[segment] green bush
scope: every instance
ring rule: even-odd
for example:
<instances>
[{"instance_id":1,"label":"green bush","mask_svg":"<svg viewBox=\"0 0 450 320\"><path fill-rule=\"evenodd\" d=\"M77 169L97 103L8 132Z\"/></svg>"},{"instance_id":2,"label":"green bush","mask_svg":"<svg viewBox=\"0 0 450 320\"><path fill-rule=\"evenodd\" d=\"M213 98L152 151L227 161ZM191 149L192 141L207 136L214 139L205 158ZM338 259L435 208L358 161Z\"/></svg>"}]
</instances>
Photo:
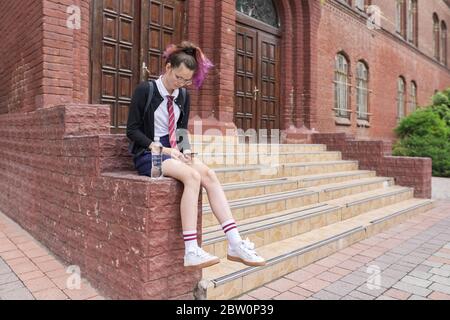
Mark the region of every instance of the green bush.
<instances>
[{"instance_id":1,"label":"green bush","mask_svg":"<svg viewBox=\"0 0 450 320\"><path fill-rule=\"evenodd\" d=\"M402 119L395 131L399 139L394 146L393 155L398 156L425 157L430 157L433 161L433 176L450 177L450 88L442 92L439 92L432 97L433 105L425 108L419 109L410 115Z\"/></svg>"}]
</instances>

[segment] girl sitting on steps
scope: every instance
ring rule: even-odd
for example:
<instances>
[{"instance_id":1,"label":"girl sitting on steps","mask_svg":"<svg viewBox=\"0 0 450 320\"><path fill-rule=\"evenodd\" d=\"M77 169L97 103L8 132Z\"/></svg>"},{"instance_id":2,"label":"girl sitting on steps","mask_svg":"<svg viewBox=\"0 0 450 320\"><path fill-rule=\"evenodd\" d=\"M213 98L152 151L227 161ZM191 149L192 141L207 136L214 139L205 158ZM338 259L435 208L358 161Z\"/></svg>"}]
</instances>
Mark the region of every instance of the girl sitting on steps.
<instances>
[{"instance_id":1,"label":"girl sitting on steps","mask_svg":"<svg viewBox=\"0 0 450 320\"><path fill-rule=\"evenodd\" d=\"M132 97L127 126L127 136L134 144L131 151L134 155L133 161L136 169L140 175L150 176L152 163L151 156L151 149L154 137L159 137L162 145L162 171L164 176L172 177L185 184L180 206L182 225L185 246L184 267L189 268L202 268L214 265L220 262L219 258L208 253L198 246L197 237L197 227L198 195L202 186L206 189L212 211L220 223L226 235L228 242L228 250L227 259L251 266L261 266L265 264L265 260L256 253L253 243L248 240L242 240L233 217L223 189L214 171L199 160L192 157L189 142L185 134L182 141L177 142L176 133L177 129L187 130L189 117L190 103L189 95L184 87L193 83L198 90L201 86L208 71L212 66L211 62L205 57L200 48L185 40L179 45L170 45L164 55L166 62L165 73L155 81L141 83L136 89ZM150 105L146 113L147 99L150 99ZM151 91L153 96L149 97Z\"/></svg>"}]
</instances>

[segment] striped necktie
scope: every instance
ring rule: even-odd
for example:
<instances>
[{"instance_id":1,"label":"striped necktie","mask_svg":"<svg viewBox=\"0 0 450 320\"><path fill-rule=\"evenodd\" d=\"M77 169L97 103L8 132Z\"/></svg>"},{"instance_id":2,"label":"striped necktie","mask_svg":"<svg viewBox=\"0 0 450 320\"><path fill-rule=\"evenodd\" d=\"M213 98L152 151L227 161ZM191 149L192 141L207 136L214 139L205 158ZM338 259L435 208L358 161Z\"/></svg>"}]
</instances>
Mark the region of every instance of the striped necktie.
<instances>
[{"instance_id":1,"label":"striped necktie","mask_svg":"<svg viewBox=\"0 0 450 320\"><path fill-rule=\"evenodd\" d=\"M169 139L171 147L172 148L177 149L177 144L175 130L175 118L173 106L173 101L174 97L169 95L165 97L169 98L168 99L167 108L168 108L169 122Z\"/></svg>"}]
</instances>

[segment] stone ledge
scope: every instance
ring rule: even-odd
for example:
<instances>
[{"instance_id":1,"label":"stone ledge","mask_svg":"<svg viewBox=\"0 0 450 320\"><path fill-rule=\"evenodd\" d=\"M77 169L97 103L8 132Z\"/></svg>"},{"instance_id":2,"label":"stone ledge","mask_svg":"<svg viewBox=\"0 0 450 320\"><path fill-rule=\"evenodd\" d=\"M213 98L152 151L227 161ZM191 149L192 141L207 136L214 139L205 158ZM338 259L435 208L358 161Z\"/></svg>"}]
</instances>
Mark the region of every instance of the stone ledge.
<instances>
[{"instance_id":1,"label":"stone ledge","mask_svg":"<svg viewBox=\"0 0 450 320\"><path fill-rule=\"evenodd\" d=\"M400 185L414 188L414 196L420 198L431 198L431 188L432 160L429 158L395 157L391 156L392 148L392 143L379 140L357 140L350 136L344 133L317 133L312 135L312 139L313 143L326 144L329 151L340 151L344 160L358 160L360 169L365 170L375 170L378 175L391 177L395 178L395 182Z\"/></svg>"},{"instance_id":2,"label":"stone ledge","mask_svg":"<svg viewBox=\"0 0 450 320\"><path fill-rule=\"evenodd\" d=\"M193 299L193 291L201 276L201 271L189 272L183 268L184 246L179 208L184 185L171 177L155 180L135 175L131 156L127 152L128 139L123 135L115 136L109 134L109 107L89 105L64 105L22 114L0 115L0 165L2 172L0 183L0 208L56 255L70 265L78 265L82 273L104 296L117 299ZM198 202L198 229L201 236L201 203L202 195L200 191ZM79 115L87 124L82 124Z\"/></svg>"}]
</instances>

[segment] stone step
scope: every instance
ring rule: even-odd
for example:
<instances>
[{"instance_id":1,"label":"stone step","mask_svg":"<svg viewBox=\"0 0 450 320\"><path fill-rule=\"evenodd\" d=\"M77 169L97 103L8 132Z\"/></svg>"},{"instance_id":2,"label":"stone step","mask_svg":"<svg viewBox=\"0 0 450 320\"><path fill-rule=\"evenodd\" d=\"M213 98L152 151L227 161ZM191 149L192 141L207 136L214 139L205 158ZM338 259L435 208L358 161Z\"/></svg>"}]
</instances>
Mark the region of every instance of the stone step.
<instances>
[{"instance_id":1,"label":"stone step","mask_svg":"<svg viewBox=\"0 0 450 320\"><path fill-rule=\"evenodd\" d=\"M262 267L249 267L239 263L229 261L225 258L221 259L221 263L211 267L203 269L203 279L199 284L196 293L198 299L229 299L259 287L307 265L328 256L337 251L380 232L417 214L429 210L433 204L433 200L421 199L410 199L364 213L346 220L337 222L299 235L262 246L257 252L267 259L267 264Z\"/></svg>"},{"instance_id":2,"label":"stone step","mask_svg":"<svg viewBox=\"0 0 450 320\"><path fill-rule=\"evenodd\" d=\"M251 144L215 143L196 143L191 141L191 150L200 154L215 153L243 153L247 154L266 153L273 153L271 154L290 152L323 152L327 150L326 145L320 144L257 144L253 143Z\"/></svg>"},{"instance_id":3,"label":"stone step","mask_svg":"<svg viewBox=\"0 0 450 320\"><path fill-rule=\"evenodd\" d=\"M313 162L307 163L279 164L274 166L250 165L235 167L231 167L213 168L221 184L268 179L281 178L296 176L319 174L358 170L358 161L342 161Z\"/></svg>"},{"instance_id":4,"label":"stone step","mask_svg":"<svg viewBox=\"0 0 450 320\"><path fill-rule=\"evenodd\" d=\"M213 153L203 153L195 156L211 168L228 167L250 165L270 165L292 163L306 163L311 162L334 161L342 160L341 152L322 151L310 152L302 152L297 151L293 152L284 152L266 153L262 152L254 153L219 153L221 152Z\"/></svg>"},{"instance_id":5,"label":"stone step","mask_svg":"<svg viewBox=\"0 0 450 320\"><path fill-rule=\"evenodd\" d=\"M412 198L412 196L407 189L390 188L389 192L367 192L359 195L360 203L351 197L346 197L347 201L343 201L339 204L335 203L325 202L318 203L311 205L282 211L262 216L253 217L238 221L238 226L241 234L249 237L253 240L257 247L288 238L343 220L350 219L365 212L377 209L382 207L381 203L385 203L385 205L391 205ZM226 238L220 226L216 225L203 228L203 246L210 252L220 257L225 256L226 250ZM369 210L364 210L368 207L372 208Z\"/></svg>"},{"instance_id":6,"label":"stone step","mask_svg":"<svg viewBox=\"0 0 450 320\"><path fill-rule=\"evenodd\" d=\"M412 197L411 189L403 187L389 187L393 182L392 178L377 177L347 182L326 185L284 192L280 192L272 194L234 200L229 202L230 208L236 221L239 221L255 217L262 216L277 212L298 208L339 198L352 195L358 196L358 194L372 191L377 195L378 193L383 194L386 192L406 192ZM202 206L203 217L203 227L207 227L215 225L218 223L209 205ZM364 198L359 198L355 201L365 202ZM363 194L362 196L370 197L373 194Z\"/></svg>"},{"instance_id":7,"label":"stone step","mask_svg":"<svg viewBox=\"0 0 450 320\"><path fill-rule=\"evenodd\" d=\"M247 182L223 184L222 186L228 200L234 200L240 198L244 198L257 196L279 192L294 190L304 188L359 179L373 177L377 176L375 171L361 170L354 170L356 171L341 172L325 174L279 178L262 180ZM208 204L209 200L205 189L202 194L203 204Z\"/></svg>"}]
</instances>

